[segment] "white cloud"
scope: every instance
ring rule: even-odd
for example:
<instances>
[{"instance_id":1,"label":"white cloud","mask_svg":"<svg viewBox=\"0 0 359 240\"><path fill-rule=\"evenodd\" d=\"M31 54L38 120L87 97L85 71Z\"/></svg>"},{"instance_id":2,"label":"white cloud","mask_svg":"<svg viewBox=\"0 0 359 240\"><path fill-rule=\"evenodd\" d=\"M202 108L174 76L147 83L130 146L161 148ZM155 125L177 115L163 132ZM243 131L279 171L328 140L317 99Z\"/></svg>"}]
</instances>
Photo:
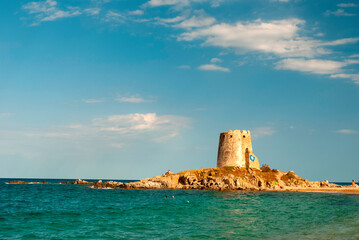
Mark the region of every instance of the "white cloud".
<instances>
[{"instance_id":1,"label":"white cloud","mask_svg":"<svg viewBox=\"0 0 359 240\"><path fill-rule=\"evenodd\" d=\"M82 101L82 102L87 103L100 103L105 101L101 99L85 99L83 100Z\"/></svg>"},{"instance_id":2,"label":"white cloud","mask_svg":"<svg viewBox=\"0 0 359 240\"><path fill-rule=\"evenodd\" d=\"M102 131L114 133L118 134L122 134L134 136L140 136L140 134L148 133L153 133L152 138L153 140L162 137L174 137L178 135L181 129L189 127L190 119L185 117L173 115L165 115L159 116L155 113L149 113L145 114L135 113L136 114L118 115L113 115L106 118L100 118L92 120L92 126Z\"/></svg>"},{"instance_id":3,"label":"white cloud","mask_svg":"<svg viewBox=\"0 0 359 240\"><path fill-rule=\"evenodd\" d=\"M0 118L9 117L15 115L12 113L7 112L3 113L0 113Z\"/></svg>"},{"instance_id":4,"label":"white cloud","mask_svg":"<svg viewBox=\"0 0 359 240\"><path fill-rule=\"evenodd\" d=\"M88 15L98 15L100 13L101 9L99 8L89 8L85 9L82 11Z\"/></svg>"},{"instance_id":5,"label":"white cloud","mask_svg":"<svg viewBox=\"0 0 359 240\"><path fill-rule=\"evenodd\" d=\"M337 9L337 10L333 12L329 10L326 11L325 14L326 15L344 16L356 16L356 14L348 13L344 11L346 10L342 9Z\"/></svg>"},{"instance_id":6,"label":"white cloud","mask_svg":"<svg viewBox=\"0 0 359 240\"><path fill-rule=\"evenodd\" d=\"M183 16L176 16L178 17L170 18L162 18L156 17L155 19L158 23L163 24L165 24L176 23L181 21L186 18Z\"/></svg>"},{"instance_id":7,"label":"white cloud","mask_svg":"<svg viewBox=\"0 0 359 240\"><path fill-rule=\"evenodd\" d=\"M354 83L359 84L359 74L353 74L342 73L338 74L334 74L329 77L334 78L342 78L351 79Z\"/></svg>"},{"instance_id":8,"label":"white cloud","mask_svg":"<svg viewBox=\"0 0 359 240\"><path fill-rule=\"evenodd\" d=\"M344 62L325 60L312 59L308 60L300 58L296 59L292 58L294 59L285 59L278 62L277 61L276 67L277 69L296 70L296 71L309 72L319 74L330 74L337 73L341 71L342 71L342 67L346 66L348 64Z\"/></svg>"},{"instance_id":9,"label":"white cloud","mask_svg":"<svg viewBox=\"0 0 359 240\"><path fill-rule=\"evenodd\" d=\"M120 96L115 99L115 100L119 102L136 103L140 103L151 102L155 100L153 99L146 99L137 94L136 95L128 96L129 97L125 96Z\"/></svg>"},{"instance_id":10,"label":"white cloud","mask_svg":"<svg viewBox=\"0 0 359 240\"><path fill-rule=\"evenodd\" d=\"M198 39L204 39L204 45L211 46L216 46L226 48L234 48L241 51L257 51L276 54L282 56L312 56L322 54L328 52L318 46L319 41L314 40L298 36L299 26L303 25L304 21L297 19L288 19L286 20L282 20L267 22L260 20L245 23L239 22L233 25L225 23L217 24L209 27L191 31L181 34L178 40L191 41Z\"/></svg>"},{"instance_id":11,"label":"white cloud","mask_svg":"<svg viewBox=\"0 0 359 240\"><path fill-rule=\"evenodd\" d=\"M274 54L283 57L312 57L331 53L331 51L323 47L328 46L334 46L358 42L359 38L348 38L325 42L320 40L317 40L300 35L302 26L304 25L305 21L298 19L288 19L265 22L260 19L252 22L238 22L235 24L222 23L189 31L181 34L178 38L179 41L185 41L204 40L203 46L215 46L225 48L232 48L239 52L243 52L254 51Z\"/></svg>"},{"instance_id":12,"label":"white cloud","mask_svg":"<svg viewBox=\"0 0 359 240\"><path fill-rule=\"evenodd\" d=\"M342 130L338 130L335 132L342 134L358 134L359 132L355 130L347 129L340 129Z\"/></svg>"},{"instance_id":13,"label":"white cloud","mask_svg":"<svg viewBox=\"0 0 359 240\"><path fill-rule=\"evenodd\" d=\"M191 4L196 3L205 3L205 4L209 3L210 6L214 8L217 7L219 7L223 0L150 0L144 4L143 3L143 7L153 7L170 6L178 10L182 9L182 8L191 6Z\"/></svg>"},{"instance_id":14,"label":"white cloud","mask_svg":"<svg viewBox=\"0 0 359 240\"><path fill-rule=\"evenodd\" d=\"M104 20L106 22L118 23L122 23L125 22L126 17L123 15L113 10L109 10L106 14Z\"/></svg>"},{"instance_id":15,"label":"white cloud","mask_svg":"<svg viewBox=\"0 0 359 240\"><path fill-rule=\"evenodd\" d=\"M359 54L352 54L354 55L350 55L349 58L359 58Z\"/></svg>"},{"instance_id":16,"label":"white cloud","mask_svg":"<svg viewBox=\"0 0 359 240\"><path fill-rule=\"evenodd\" d=\"M62 10L58 8L57 7L57 1L53 0L45 0L47 1L31 2L25 4L22 8L28 12L29 14L33 14L35 17L35 19L32 25L38 25L42 22L52 21L63 18L68 18L76 16L83 14L82 13L78 7L69 7L68 6L66 10Z\"/></svg>"},{"instance_id":17,"label":"white cloud","mask_svg":"<svg viewBox=\"0 0 359 240\"><path fill-rule=\"evenodd\" d=\"M62 138L71 139L97 139L95 140L108 143L110 146L119 148L123 147L123 143L126 139L126 143L130 140L160 141L178 136L183 129L190 127L191 119L186 117L175 115L158 115L155 113L132 113L134 114L117 115L113 115L103 118L98 118L94 119L88 124L73 124L68 126L55 128L48 131L38 131L25 133L25 136L30 137Z\"/></svg>"},{"instance_id":18,"label":"white cloud","mask_svg":"<svg viewBox=\"0 0 359 240\"><path fill-rule=\"evenodd\" d=\"M348 60L341 62L328 60L312 59L294 58L285 59L280 61L276 63L276 69L288 70L292 70L317 74L330 74L330 78L346 78L351 79L354 83L359 84L359 74L351 74L345 73L344 67L353 64L358 64L359 60Z\"/></svg>"},{"instance_id":19,"label":"white cloud","mask_svg":"<svg viewBox=\"0 0 359 240\"><path fill-rule=\"evenodd\" d=\"M219 5L225 0L214 0L210 1L210 6L214 8L217 7L221 6Z\"/></svg>"},{"instance_id":20,"label":"white cloud","mask_svg":"<svg viewBox=\"0 0 359 240\"><path fill-rule=\"evenodd\" d=\"M174 27L183 28L195 28L209 26L213 24L216 20L215 18L203 15L198 15L200 16L192 16L191 18L187 19L176 25L174 25Z\"/></svg>"},{"instance_id":21,"label":"white cloud","mask_svg":"<svg viewBox=\"0 0 359 240\"><path fill-rule=\"evenodd\" d=\"M210 71L215 71L230 72L230 69L228 68L223 67L213 64L205 64L198 67L199 70Z\"/></svg>"},{"instance_id":22,"label":"white cloud","mask_svg":"<svg viewBox=\"0 0 359 240\"><path fill-rule=\"evenodd\" d=\"M139 10L129 11L128 14L131 15L135 15L139 16L144 14L144 12L145 11L141 10L137 9Z\"/></svg>"},{"instance_id":23,"label":"white cloud","mask_svg":"<svg viewBox=\"0 0 359 240\"><path fill-rule=\"evenodd\" d=\"M254 137L259 137L271 135L275 134L275 131L273 127L256 127L258 128L254 128L251 132L252 132Z\"/></svg>"},{"instance_id":24,"label":"white cloud","mask_svg":"<svg viewBox=\"0 0 359 240\"><path fill-rule=\"evenodd\" d=\"M153 7L165 6L174 5L182 5L184 6L189 5L190 1L188 0L151 0L147 2L147 5Z\"/></svg>"},{"instance_id":25,"label":"white cloud","mask_svg":"<svg viewBox=\"0 0 359 240\"><path fill-rule=\"evenodd\" d=\"M194 10L192 16L190 16L190 11L186 11L182 12L182 15L172 18L162 18L156 17L155 20L160 24L167 26L178 28L183 28L187 29L196 28L206 27L211 25L215 23L216 19L212 17L207 15L203 10Z\"/></svg>"},{"instance_id":26,"label":"white cloud","mask_svg":"<svg viewBox=\"0 0 359 240\"><path fill-rule=\"evenodd\" d=\"M359 40L359 38L342 38L344 39L340 39L332 41L327 42L323 42L319 45L324 46L333 46L349 44L357 43Z\"/></svg>"},{"instance_id":27,"label":"white cloud","mask_svg":"<svg viewBox=\"0 0 359 240\"><path fill-rule=\"evenodd\" d=\"M222 62L222 60L218 58L213 58L209 61L212 63Z\"/></svg>"},{"instance_id":28,"label":"white cloud","mask_svg":"<svg viewBox=\"0 0 359 240\"><path fill-rule=\"evenodd\" d=\"M349 7L357 7L357 4L351 3L341 3L336 5L339 7L344 7L342 8Z\"/></svg>"}]
</instances>

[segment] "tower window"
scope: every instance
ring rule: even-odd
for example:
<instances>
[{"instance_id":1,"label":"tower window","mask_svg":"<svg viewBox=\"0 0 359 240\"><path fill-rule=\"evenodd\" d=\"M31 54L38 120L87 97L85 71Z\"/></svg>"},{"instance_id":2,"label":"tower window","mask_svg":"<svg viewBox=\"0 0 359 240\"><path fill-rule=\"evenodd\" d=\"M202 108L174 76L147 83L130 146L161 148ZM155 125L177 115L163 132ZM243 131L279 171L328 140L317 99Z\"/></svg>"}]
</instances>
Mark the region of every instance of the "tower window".
<instances>
[{"instance_id":1,"label":"tower window","mask_svg":"<svg viewBox=\"0 0 359 240\"><path fill-rule=\"evenodd\" d=\"M247 136L243 135L243 139L244 138Z\"/></svg>"},{"instance_id":2,"label":"tower window","mask_svg":"<svg viewBox=\"0 0 359 240\"><path fill-rule=\"evenodd\" d=\"M232 135L230 135L230 138L232 138Z\"/></svg>"}]
</instances>

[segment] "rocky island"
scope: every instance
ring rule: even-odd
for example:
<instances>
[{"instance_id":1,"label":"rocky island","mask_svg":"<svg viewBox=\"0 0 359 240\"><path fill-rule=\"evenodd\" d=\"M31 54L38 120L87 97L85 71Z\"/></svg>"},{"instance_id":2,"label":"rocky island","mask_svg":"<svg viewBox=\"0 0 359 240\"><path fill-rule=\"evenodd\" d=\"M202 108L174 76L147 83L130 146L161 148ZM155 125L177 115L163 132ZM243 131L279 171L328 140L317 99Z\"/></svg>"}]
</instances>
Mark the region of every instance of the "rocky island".
<instances>
[{"instance_id":1,"label":"rocky island","mask_svg":"<svg viewBox=\"0 0 359 240\"><path fill-rule=\"evenodd\" d=\"M217 161L217 167L215 168L188 170L177 173L173 173L169 171L161 175L150 178L142 179L136 182L129 182L125 183L113 181L102 182L102 180L95 182L90 182L79 179L72 182L62 182L58 184L67 184L90 185L91 188L100 189L183 189L203 190L230 191L244 190L249 191L299 191L322 192L331 192L354 193L359 194L359 187L354 183L349 186L341 186L327 181L311 182L300 177L292 171L287 172L283 172L276 169L271 169L268 165L264 165L260 168L259 162L257 156L253 154L250 131L231 130L220 134ZM13 181L8 184L26 184L26 182L20 181ZM45 181L40 184L48 184Z\"/></svg>"}]
</instances>

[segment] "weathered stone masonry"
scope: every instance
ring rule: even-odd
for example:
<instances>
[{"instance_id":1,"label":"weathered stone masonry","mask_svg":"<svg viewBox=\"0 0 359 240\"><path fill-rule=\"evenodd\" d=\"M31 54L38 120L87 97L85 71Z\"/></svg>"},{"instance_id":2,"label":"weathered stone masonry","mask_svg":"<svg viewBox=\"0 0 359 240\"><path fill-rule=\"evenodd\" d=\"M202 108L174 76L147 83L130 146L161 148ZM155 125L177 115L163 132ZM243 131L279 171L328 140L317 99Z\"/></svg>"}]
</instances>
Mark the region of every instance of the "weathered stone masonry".
<instances>
[{"instance_id":1,"label":"weathered stone masonry","mask_svg":"<svg viewBox=\"0 0 359 240\"><path fill-rule=\"evenodd\" d=\"M259 169L259 162L257 158L254 154L252 148L251 138L250 131L242 130L244 131L236 130L230 130L227 132L220 133L217 162L217 167L234 166L251 168L255 168Z\"/></svg>"}]
</instances>

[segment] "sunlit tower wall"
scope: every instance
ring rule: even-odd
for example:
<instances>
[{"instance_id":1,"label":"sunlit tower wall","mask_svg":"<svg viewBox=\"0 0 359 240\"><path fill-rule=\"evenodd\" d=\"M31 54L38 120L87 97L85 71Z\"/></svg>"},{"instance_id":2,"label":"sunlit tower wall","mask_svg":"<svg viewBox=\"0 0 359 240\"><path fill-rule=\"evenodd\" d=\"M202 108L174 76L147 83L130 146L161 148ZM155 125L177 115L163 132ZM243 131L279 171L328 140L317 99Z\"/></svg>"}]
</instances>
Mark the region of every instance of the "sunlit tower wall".
<instances>
[{"instance_id":1,"label":"sunlit tower wall","mask_svg":"<svg viewBox=\"0 0 359 240\"><path fill-rule=\"evenodd\" d=\"M244 130L243 131L237 130L229 130L228 132L224 132L220 134L218 151L217 163L217 167L227 167L234 166L238 167L255 168L259 169L259 162L257 158L254 154L252 149L251 136L250 131Z\"/></svg>"}]
</instances>

